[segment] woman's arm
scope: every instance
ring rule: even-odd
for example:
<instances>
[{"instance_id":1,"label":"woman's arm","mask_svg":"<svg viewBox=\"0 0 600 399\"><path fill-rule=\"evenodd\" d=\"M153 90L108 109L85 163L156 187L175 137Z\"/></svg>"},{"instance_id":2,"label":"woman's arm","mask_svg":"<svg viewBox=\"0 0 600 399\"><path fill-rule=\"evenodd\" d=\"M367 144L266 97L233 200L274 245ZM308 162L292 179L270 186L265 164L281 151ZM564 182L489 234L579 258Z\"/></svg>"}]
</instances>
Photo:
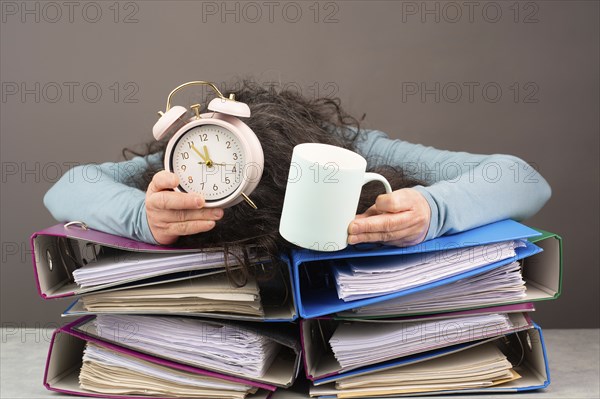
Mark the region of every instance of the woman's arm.
<instances>
[{"instance_id":1,"label":"woman's arm","mask_svg":"<svg viewBox=\"0 0 600 399\"><path fill-rule=\"evenodd\" d=\"M125 184L130 178L146 172L151 165L156 163L160 165L161 157L157 154L153 154L146 157L136 157L131 160L117 163L108 162L101 164L80 165L71 169L54 184L44 196L44 204L55 219L63 222L77 220L83 221L92 228L114 234L150 243L156 243L148 225L145 204L145 192Z\"/></svg>"},{"instance_id":2,"label":"woman's arm","mask_svg":"<svg viewBox=\"0 0 600 399\"><path fill-rule=\"evenodd\" d=\"M369 166L390 165L400 167L428 185L414 188L425 197L431 210L430 225L425 239L430 239L446 233L455 233L496 221L509 218L519 220L527 218L538 212L551 196L550 186L540 174L524 161L514 156L501 154L483 155L439 150L435 148L388 138L384 133L377 131L365 131L357 141L356 148L369 162Z\"/></svg>"},{"instance_id":3,"label":"woman's arm","mask_svg":"<svg viewBox=\"0 0 600 399\"><path fill-rule=\"evenodd\" d=\"M44 203L55 219L62 221L80 220L95 229L153 244L170 244L176 241L179 236L204 232L213 228L217 220L223 218L223 210L219 208L204 208L204 199L199 195L172 191L179 183L177 176L164 170L155 174L146 192L128 185L128 181L146 173L149 169L156 170L162 166L162 154L152 154L145 157L137 157L129 161L78 166L68 171L45 195Z\"/></svg>"},{"instance_id":4,"label":"woman's arm","mask_svg":"<svg viewBox=\"0 0 600 399\"><path fill-rule=\"evenodd\" d=\"M193 234L210 230L223 215L223 210L218 208L204 208L204 199L198 195L172 191L180 182L175 174L164 171L155 174L146 192L128 185L128 181L146 173L149 169L156 170L162 166L162 157L159 153L143 157L137 157L129 161L117 163L104 163L100 165L85 165L76 167L67 172L45 195L44 203L55 219L62 221L80 220L95 229L155 244L170 244L176 241L179 236Z\"/></svg>"}]
</instances>

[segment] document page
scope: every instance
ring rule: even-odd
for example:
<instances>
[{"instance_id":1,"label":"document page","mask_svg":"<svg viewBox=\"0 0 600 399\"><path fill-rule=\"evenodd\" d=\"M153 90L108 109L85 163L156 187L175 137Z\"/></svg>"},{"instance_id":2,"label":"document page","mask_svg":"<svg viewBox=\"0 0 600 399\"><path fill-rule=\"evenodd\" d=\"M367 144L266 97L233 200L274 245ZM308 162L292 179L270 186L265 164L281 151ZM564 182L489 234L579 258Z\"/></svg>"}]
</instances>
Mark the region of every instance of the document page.
<instances>
[{"instance_id":1,"label":"document page","mask_svg":"<svg viewBox=\"0 0 600 399\"><path fill-rule=\"evenodd\" d=\"M429 313L440 311L448 311L514 302L525 298L526 294L525 282L522 277L520 262L513 262L492 270L445 285L436 287L375 304L355 309L350 312L356 316L386 316L393 315L398 316L406 314Z\"/></svg>"},{"instance_id":2,"label":"document page","mask_svg":"<svg viewBox=\"0 0 600 399\"><path fill-rule=\"evenodd\" d=\"M92 312L116 312L120 313L129 312L165 313L199 313L212 312L231 313L256 316L264 316L259 289L256 280L253 276L249 276L246 285L239 287L232 286L226 273L221 273L213 275L197 277L169 283L159 284L147 287L142 287L83 295L82 300L85 310Z\"/></svg>"},{"instance_id":3,"label":"document page","mask_svg":"<svg viewBox=\"0 0 600 399\"><path fill-rule=\"evenodd\" d=\"M338 325L329 342L335 357L344 371L413 354L464 342L468 342L503 334L511 330L513 326L510 320L506 314L496 313L492 314L468 316L433 320L391 323L347 322Z\"/></svg>"},{"instance_id":4,"label":"document page","mask_svg":"<svg viewBox=\"0 0 600 399\"><path fill-rule=\"evenodd\" d=\"M148 395L161 397L168 396L199 398L219 398L244 399L248 393L255 392L256 388L240 383L231 382L175 369L160 365L128 355L123 354L88 342L84 351L83 362L79 377L81 387L88 390L109 395Z\"/></svg>"},{"instance_id":5,"label":"document page","mask_svg":"<svg viewBox=\"0 0 600 399\"><path fill-rule=\"evenodd\" d=\"M178 362L238 375L244 377L258 378L263 376L281 349L281 345L253 330L236 325L229 325L192 318L169 316L147 316L100 314L94 321L97 334L102 338L130 348Z\"/></svg>"},{"instance_id":6,"label":"document page","mask_svg":"<svg viewBox=\"0 0 600 399\"><path fill-rule=\"evenodd\" d=\"M449 277L516 256L515 248L526 245L518 240L471 247L423 253L382 257L353 258L334 267L334 273L338 297L345 301L350 301L383 295L423 285Z\"/></svg>"},{"instance_id":7,"label":"document page","mask_svg":"<svg viewBox=\"0 0 600 399\"><path fill-rule=\"evenodd\" d=\"M184 271L212 269L217 268L225 268L225 257L223 252L217 251L177 254L128 252L105 249L97 257L97 259L73 271L73 279L81 287L87 287L124 281L130 281L135 278L139 279ZM231 265L237 264L235 256L230 254L228 260ZM256 258L255 254L251 256L251 260Z\"/></svg>"},{"instance_id":8,"label":"document page","mask_svg":"<svg viewBox=\"0 0 600 399\"><path fill-rule=\"evenodd\" d=\"M512 365L494 342L488 342L459 352L413 364L339 380L325 387L318 387L311 389L311 396L328 394L335 395L339 398L358 398L388 395L443 391L448 390L482 388L494 386L520 378L519 374L514 371Z\"/></svg>"}]
</instances>

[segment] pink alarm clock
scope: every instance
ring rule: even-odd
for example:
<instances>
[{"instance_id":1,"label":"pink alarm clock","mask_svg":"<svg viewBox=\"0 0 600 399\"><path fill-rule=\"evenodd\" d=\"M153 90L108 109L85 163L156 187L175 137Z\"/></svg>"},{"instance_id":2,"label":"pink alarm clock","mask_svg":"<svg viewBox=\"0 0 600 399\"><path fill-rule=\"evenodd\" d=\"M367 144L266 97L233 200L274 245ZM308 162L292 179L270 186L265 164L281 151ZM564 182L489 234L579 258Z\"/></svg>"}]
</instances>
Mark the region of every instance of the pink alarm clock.
<instances>
[{"instance_id":1,"label":"pink alarm clock","mask_svg":"<svg viewBox=\"0 0 600 399\"><path fill-rule=\"evenodd\" d=\"M226 99L213 83L202 81L192 81L180 85L169 94L165 112L159 111L161 116L153 128L154 139L160 140L172 134L165 151L164 160L165 170L176 174L180 182L176 190L183 192L193 192L202 194L206 202L206 207L230 207L244 200L251 206L256 209L254 202L250 199L250 195L257 186L261 178L264 166L264 157L261 145L256 135L240 118L250 117L250 110L247 104L235 100L233 93ZM191 85L205 85L211 87L217 96L207 105L208 113L200 114L200 104L190 105L191 114L184 106L171 106L171 97L178 91Z\"/></svg>"}]
</instances>

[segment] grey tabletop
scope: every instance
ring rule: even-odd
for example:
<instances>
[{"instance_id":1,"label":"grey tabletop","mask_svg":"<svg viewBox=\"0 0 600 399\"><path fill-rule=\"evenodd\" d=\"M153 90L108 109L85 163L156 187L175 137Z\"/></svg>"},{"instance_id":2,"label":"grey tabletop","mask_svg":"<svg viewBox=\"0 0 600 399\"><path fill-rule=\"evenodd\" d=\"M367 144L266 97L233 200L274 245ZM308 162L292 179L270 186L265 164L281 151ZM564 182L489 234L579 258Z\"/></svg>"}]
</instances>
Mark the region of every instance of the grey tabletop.
<instances>
[{"instance_id":1,"label":"grey tabletop","mask_svg":"<svg viewBox=\"0 0 600 399\"><path fill-rule=\"evenodd\" d=\"M600 398L600 329L589 329L555 330L549 329L544 332L550 366L551 384L547 389L525 394L509 394L485 395L486 398L501 398L506 399L513 396L543 398ZM42 377L52 330L28 328L21 329L5 328L2 332L0 347L1 360L0 367L0 398L71 398L75 396L64 396L46 390L42 384ZM276 392L273 399L307 398L306 387L300 382L289 390ZM462 397L474 399L473 395L468 396L450 396L453 399Z\"/></svg>"}]
</instances>

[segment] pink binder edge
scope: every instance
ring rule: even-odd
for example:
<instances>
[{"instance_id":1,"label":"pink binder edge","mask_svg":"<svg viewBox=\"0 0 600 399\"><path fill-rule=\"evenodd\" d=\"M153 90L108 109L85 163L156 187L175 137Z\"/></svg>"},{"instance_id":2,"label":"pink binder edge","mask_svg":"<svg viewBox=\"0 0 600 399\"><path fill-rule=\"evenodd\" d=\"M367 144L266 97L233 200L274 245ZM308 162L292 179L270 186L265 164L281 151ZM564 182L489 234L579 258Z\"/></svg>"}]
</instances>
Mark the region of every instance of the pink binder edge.
<instances>
[{"instance_id":1,"label":"pink binder edge","mask_svg":"<svg viewBox=\"0 0 600 399\"><path fill-rule=\"evenodd\" d=\"M312 382L313 376L309 375L309 371L308 369L306 352L305 347L304 330L303 326L304 322L304 319L300 319L299 326L300 344L301 346L302 356L301 356L304 368L304 373L307 379L311 380Z\"/></svg>"},{"instance_id":2,"label":"pink binder edge","mask_svg":"<svg viewBox=\"0 0 600 399\"><path fill-rule=\"evenodd\" d=\"M32 260L37 291L41 298L48 300L75 296L75 292L69 292L58 295L48 295L42 291L38 273L36 258L34 248L34 239L39 235L74 238L75 239L83 239L110 246L142 252L148 251L165 252L172 250L180 252L183 251L196 251L196 249L186 248L179 248L164 246L150 244L111 234L92 229L85 230L77 227L66 228L60 223L33 233L30 238L30 248L32 252Z\"/></svg>"},{"instance_id":3,"label":"pink binder edge","mask_svg":"<svg viewBox=\"0 0 600 399\"><path fill-rule=\"evenodd\" d=\"M175 368L180 370L194 373L237 383L241 383L274 392L278 387L259 382L248 380L219 373L199 368L178 363L139 352L101 340L95 338L79 332L72 328L96 316L84 316L73 321L54 331L51 341L46 363L44 375L44 384L48 390L53 390L59 392L65 392L77 394L82 394L81 392L74 392L64 391L48 386L47 377L50 359L53 348L56 335L61 332L68 334L86 341L95 343L123 354L130 355L137 358L165 366ZM90 394L89 396L100 397L123 398L131 398L131 396L111 396ZM137 398L143 398L139 396L134 396ZM157 399L153 396L152 399Z\"/></svg>"},{"instance_id":4,"label":"pink binder edge","mask_svg":"<svg viewBox=\"0 0 600 399\"><path fill-rule=\"evenodd\" d=\"M151 251L166 252L170 250L183 251L197 251L197 249L191 248L180 248L151 244L112 234L89 228L83 229L75 226L69 227L64 227L64 225L59 223L34 233L34 235L43 235L67 237L77 239L92 241L97 243L135 251Z\"/></svg>"},{"instance_id":5,"label":"pink binder edge","mask_svg":"<svg viewBox=\"0 0 600 399\"><path fill-rule=\"evenodd\" d=\"M111 395L107 395L89 392L77 391L73 391L65 389L57 388L50 385L48 381L48 374L50 359L54 348L54 344L56 336L60 333L67 333L60 328L53 332L47 357L46 362L43 380L43 384L46 389L50 391L61 393L65 393L71 395L94 397L104 398L119 399L130 399L134 396ZM154 399L156 398L141 396L135 396L136 398L145 399Z\"/></svg>"}]
</instances>

